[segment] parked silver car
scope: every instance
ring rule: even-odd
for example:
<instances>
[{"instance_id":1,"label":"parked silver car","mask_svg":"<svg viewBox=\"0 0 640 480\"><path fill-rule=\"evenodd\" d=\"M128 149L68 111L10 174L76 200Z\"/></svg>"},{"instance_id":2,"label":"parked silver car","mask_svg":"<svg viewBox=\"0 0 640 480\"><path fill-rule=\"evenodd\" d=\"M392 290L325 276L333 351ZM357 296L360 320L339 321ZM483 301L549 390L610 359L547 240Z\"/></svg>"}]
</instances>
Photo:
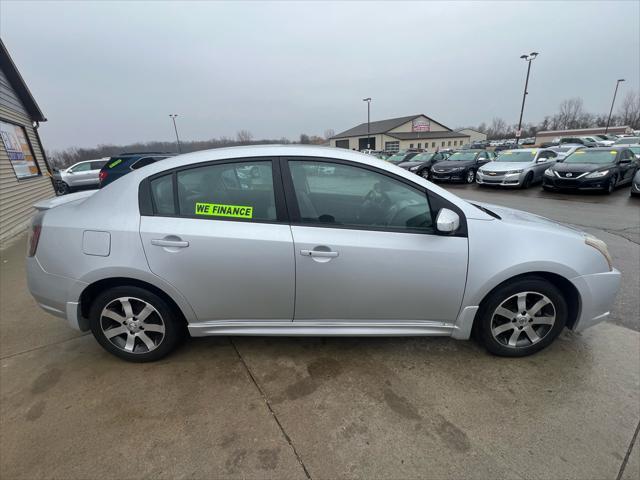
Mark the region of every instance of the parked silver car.
<instances>
[{"instance_id":1,"label":"parked silver car","mask_svg":"<svg viewBox=\"0 0 640 480\"><path fill-rule=\"evenodd\" d=\"M548 346L565 326L578 332L607 318L620 283L620 273L613 268L606 244L592 236L538 216L506 208L468 202L399 167L356 152L332 148L296 146L260 146L210 150L178 156L134 171L101 190L76 193L39 203L32 224L27 261L29 291L44 310L66 319L76 330L91 330L99 343L111 353L130 361L150 361L164 356L175 347L184 330L193 335L435 335L467 340L474 330L490 353L521 357Z\"/></svg>"},{"instance_id":2,"label":"parked silver car","mask_svg":"<svg viewBox=\"0 0 640 480\"><path fill-rule=\"evenodd\" d=\"M565 144L561 146L548 147L550 148L548 149L554 151L557 155L556 161L562 161L577 150L587 148L583 145L578 144L576 145L569 144Z\"/></svg>"},{"instance_id":3,"label":"parked silver car","mask_svg":"<svg viewBox=\"0 0 640 480\"><path fill-rule=\"evenodd\" d=\"M479 169L476 178L476 183L483 185L494 185L527 188L534 182L542 181L544 171L557 160L557 153L550 149L532 149L524 149L508 150L501 152L495 160L486 164Z\"/></svg>"},{"instance_id":4,"label":"parked silver car","mask_svg":"<svg viewBox=\"0 0 640 480\"><path fill-rule=\"evenodd\" d=\"M53 174L54 183L57 194L62 195L69 193L80 188L85 188L94 186L97 188L99 184L99 174L100 170L108 160L108 158L100 159L78 162L67 168L59 170L55 170Z\"/></svg>"}]
</instances>

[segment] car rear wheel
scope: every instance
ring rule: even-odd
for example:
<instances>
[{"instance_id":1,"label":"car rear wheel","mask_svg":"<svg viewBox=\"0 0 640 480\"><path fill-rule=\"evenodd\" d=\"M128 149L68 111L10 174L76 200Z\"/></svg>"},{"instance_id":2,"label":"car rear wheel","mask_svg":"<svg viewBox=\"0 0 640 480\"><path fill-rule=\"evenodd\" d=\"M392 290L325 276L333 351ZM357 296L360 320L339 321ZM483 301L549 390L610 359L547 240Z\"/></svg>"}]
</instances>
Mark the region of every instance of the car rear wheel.
<instances>
[{"instance_id":1,"label":"car rear wheel","mask_svg":"<svg viewBox=\"0 0 640 480\"><path fill-rule=\"evenodd\" d=\"M475 171L470 169L467 173L465 179L465 180L467 184L471 184L474 183L475 179Z\"/></svg>"},{"instance_id":2,"label":"car rear wheel","mask_svg":"<svg viewBox=\"0 0 640 480\"><path fill-rule=\"evenodd\" d=\"M496 355L514 357L530 355L545 348L555 340L566 324L568 312L566 301L558 288L543 278L531 276L523 278L499 287L484 300L478 313L479 329L482 342L488 351Z\"/></svg>"},{"instance_id":3,"label":"car rear wheel","mask_svg":"<svg viewBox=\"0 0 640 480\"><path fill-rule=\"evenodd\" d=\"M150 362L162 358L174 349L182 335L182 330L175 312L164 300L157 295L143 288L132 286L121 286L107 290L95 299L90 310L90 324L93 335L104 349L122 359L134 362Z\"/></svg>"}]
</instances>

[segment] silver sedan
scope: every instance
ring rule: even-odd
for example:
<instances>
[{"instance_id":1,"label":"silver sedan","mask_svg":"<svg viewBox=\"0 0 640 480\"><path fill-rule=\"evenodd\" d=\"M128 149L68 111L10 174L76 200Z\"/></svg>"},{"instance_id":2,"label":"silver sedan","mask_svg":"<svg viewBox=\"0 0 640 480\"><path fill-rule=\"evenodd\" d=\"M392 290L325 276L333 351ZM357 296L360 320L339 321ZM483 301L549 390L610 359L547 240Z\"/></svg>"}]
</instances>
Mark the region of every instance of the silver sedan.
<instances>
[{"instance_id":1,"label":"silver sedan","mask_svg":"<svg viewBox=\"0 0 640 480\"><path fill-rule=\"evenodd\" d=\"M467 340L473 331L491 353L508 356L525 356L548 346L565 327L578 332L607 318L621 279L603 242L580 231L531 214L495 206L470 203L401 168L359 153L330 148L294 146L263 146L212 150L183 155L139 169L98 191L84 192L41 202L32 223L27 261L28 288L45 311L66 319L73 328L91 332L106 350L130 362L158 360L175 348L182 335L434 335Z\"/></svg>"},{"instance_id":2,"label":"silver sedan","mask_svg":"<svg viewBox=\"0 0 640 480\"><path fill-rule=\"evenodd\" d=\"M476 182L481 185L494 185L527 188L533 183L542 181L544 172L548 168L557 161L558 154L554 151L550 149L522 149L508 150L501 152L495 160L484 165L477 171Z\"/></svg>"}]
</instances>

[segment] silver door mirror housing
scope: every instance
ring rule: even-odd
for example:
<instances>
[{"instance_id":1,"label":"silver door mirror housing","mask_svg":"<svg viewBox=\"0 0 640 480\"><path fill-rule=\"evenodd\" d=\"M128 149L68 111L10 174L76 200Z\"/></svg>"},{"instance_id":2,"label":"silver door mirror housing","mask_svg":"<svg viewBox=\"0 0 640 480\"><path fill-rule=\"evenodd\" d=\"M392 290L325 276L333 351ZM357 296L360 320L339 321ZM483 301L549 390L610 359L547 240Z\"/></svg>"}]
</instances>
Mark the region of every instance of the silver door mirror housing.
<instances>
[{"instance_id":1,"label":"silver door mirror housing","mask_svg":"<svg viewBox=\"0 0 640 480\"><path fill-rule=\"evenodd\" d=\"M452 233L459 229L460 223L460 218L458 214L451 210L446 208L442 208L438 213L436 220L436 228L438 232L445 233Z\"/></svg>"}]
</instances>

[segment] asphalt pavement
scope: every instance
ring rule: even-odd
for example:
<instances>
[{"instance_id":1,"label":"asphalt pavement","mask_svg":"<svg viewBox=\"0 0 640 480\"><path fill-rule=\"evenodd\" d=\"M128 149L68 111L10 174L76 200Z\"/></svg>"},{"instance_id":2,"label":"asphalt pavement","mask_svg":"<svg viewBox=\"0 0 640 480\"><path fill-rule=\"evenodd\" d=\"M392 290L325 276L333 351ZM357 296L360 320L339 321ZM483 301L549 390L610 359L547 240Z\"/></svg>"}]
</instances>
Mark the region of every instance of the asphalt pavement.
<instances>
[{"instance_id":1,"label":"asphalt pavement","mask_svg":"<svg viewBox=\"0 0 640 480\"><path fill-rule=\"evenodd\" d=\"M82 335L40 310L27 292L24 275L24 238L0 253L0 476L9 479L62 478L66 479L199 478L401 479L408 478L640 479L640 448L637 440L640 423L640 285L640 201L629 199L627 187L610 196L550 194L534 187L526 191L502 191L471 186L446 187L465 198L518 208L576 225L607 241L624 283L609 321L578 334L565 331L551 347L529 358L509 359L490 356L475 343L442 338L201 338L188 340L176 353L157 363L128 364L104 352L90 335Z\"/></svg>"}]
</instances>

